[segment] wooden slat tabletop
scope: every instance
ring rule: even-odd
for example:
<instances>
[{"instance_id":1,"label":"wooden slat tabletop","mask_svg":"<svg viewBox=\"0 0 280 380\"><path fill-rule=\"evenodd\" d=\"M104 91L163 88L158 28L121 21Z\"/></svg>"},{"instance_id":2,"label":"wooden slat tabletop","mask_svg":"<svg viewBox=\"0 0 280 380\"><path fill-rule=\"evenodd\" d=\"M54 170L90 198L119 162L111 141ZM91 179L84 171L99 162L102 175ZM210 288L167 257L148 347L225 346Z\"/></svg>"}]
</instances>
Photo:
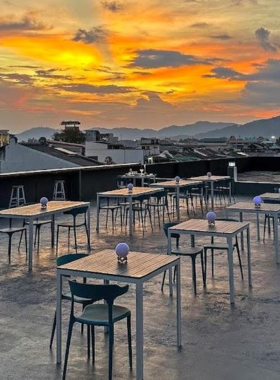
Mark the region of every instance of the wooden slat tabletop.
<instances>
[{"instance_id":1,"label":"wooden slat tabletop","mask_svg":"<svg viewBox=\"0 0 280 380\"><path fill-rule=\"evenodd\" d=\"M66 270L83 272L116 276L122 277L139 279L151 274L157 270L171 263L175 262L179 258L170 255L145 253L139 252L130 252L128 256L128 262L124 265L119 264L114 250L103 250L103 251L90 255L86 257L58 267L60 269L66 269Z\"/></svg>"},{"instance_id":2,"label":"wooden slat tabletop","mask_svg":"<svg viewBox=\"0 0 280 380\"><path fill-rule=\"evenodd\" d=\"M209 177L206 175L202 176L194 177L189 178L192 180L205 181L203 182L219 181L229 179L231 178L228 176L217 176L213 175L210 177Z\"/></svg>"},{"instance_id":3,"label":"wooden slat tabletop","mask_svg":"<svg viewBox=\"0 0 280 380\"><path fill-rule=\"evenodd\" d=\"M137 187L133 187L133 191L129 193L127 188L119 189L103 192L98 193L99 196L104 197L119 197L138 196L140 195L151 194L165 189L161 188L155 188Z\"/></svg>"},{"instance_id":4,"label":"wooden slat tabletop","mask_svg":"<svg viewBox=\"0 0 280 380\"><path fill-rule=\"evenodd\" d=\"M261 198L265 199L265 198L269 199L278 200L280 201L280 195L277 191L277 193L265 193L260 195Z\"/></svg>"},{"instance_id":5,"label":"wooden slat tabletop","mask_svg":"<svg viewBox=\"0 0 280 380\"><path fill-rule=\"evenodd\" d=\"M233 210L242 212L246 211L259 212L280 212L280 204L273 204L265 203L261 203L261 206L258 208L256 208L253 202L253 201L249 202L239 202L235 204L228 207L227 206L227 210Z\"/></svg>"},{"instance_id":6,"label":"wooden slat tabletop","mask_svg":"<svg viewBox=\"0 0 280 380\"><path fill-rule=\"evenodd\" d=\"M71 209L72 208L89 205L89 202L84 202L64 201L49 201L46 209L41 210L41 204L39 203L7 209L0 211L0 216L23 217L35 217L42 216L49 213L58 212Z\"/></svg>"},{"instance_id":7,"label":"wooden slat tabletop","mask_svg":"<svg viewBox=\"0 0 280 380\"><path fill-rule=\"evenodd\" d=\"M202 183L202 181L186 180L180 180L178 184L175 180L169 180L171 181L157 182L159 183L150 184L151 187L160 187L167 188L182 187L196 185L198 185Z\"/></svg>"},{"instance_id":8,"label":"wooden slat tabletop","mask_svg":"<svg viewBox=\"0 0 280 380\"><path fill-rule=\"evenodd\" d=\"M220 221L216 221L214 226L209 226L207 219L191 219L181 223L169 228L172 232L176 231L195 232L210 233L208 232L226 235L236 234L240 230L249 225L249 223L247 222Z\"/></svg>"}]
</instances>

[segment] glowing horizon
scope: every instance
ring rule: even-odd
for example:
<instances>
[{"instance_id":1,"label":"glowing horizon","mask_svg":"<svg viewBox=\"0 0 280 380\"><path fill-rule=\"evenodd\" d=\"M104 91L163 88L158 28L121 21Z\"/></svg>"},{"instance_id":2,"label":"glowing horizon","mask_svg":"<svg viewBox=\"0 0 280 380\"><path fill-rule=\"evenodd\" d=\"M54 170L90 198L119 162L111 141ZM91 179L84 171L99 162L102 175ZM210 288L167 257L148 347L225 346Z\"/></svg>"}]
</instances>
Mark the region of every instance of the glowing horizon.
<instances>
[{"instance_id":1,"label":"glowing horizon","mask_svg":"<svg viewBox=\"0 0 280 380\"><path fill-rule=\"evenodd\" d=\"M279 115L280 83L280 35L278 17L280 3L276 0L270 0L268 7L266 0L175 0L171 2L164 0L121 0L111 1L83 0L82 5L74 0L69 0L63 5L53 0L46 0L41 6L30 0L23 0L18 4L8 0L0 1L0 128L9 129L15 132L41 125L58 129L61 121L74 118L80 120L82 128L94 127L130 127L159 129L173 124L184 125L201 120L243 123L260 118L267 118Z\"/></svg>"}]
</instances>

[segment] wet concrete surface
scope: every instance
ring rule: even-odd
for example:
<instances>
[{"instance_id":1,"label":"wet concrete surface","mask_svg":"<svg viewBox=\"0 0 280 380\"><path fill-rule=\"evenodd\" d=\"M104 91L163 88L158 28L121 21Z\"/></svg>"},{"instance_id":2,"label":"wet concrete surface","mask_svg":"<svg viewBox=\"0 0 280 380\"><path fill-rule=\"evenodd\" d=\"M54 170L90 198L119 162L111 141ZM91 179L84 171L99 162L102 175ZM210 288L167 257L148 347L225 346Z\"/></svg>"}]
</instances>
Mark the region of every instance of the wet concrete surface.
<instances>
[{"instance_id":1,"label":"wet concrete surface","mask_svg":"<svg viewBox=\"0 0 280 380\"><path fill-rule=\"evenodd\" d=\"M245 220L251 220L252 268L253 289L248 293L246 251L242 252L242 257L244 272L244 281L241 280L237 258L234 254L236 299L235 307L231 307L229 302L227 258L225 252L215 252L215 279L211 278L210 269L207 278L207 290L203 290L199 261L197 265L198 296L194 296L191 283L191 266L188 258L182 258L182 350L176 348L176 299L170 299L167 284L162 294L160 288L162 275L145 284L144 309L144 328L145 334L144 367L145 379L178 380L225 380L259 380L280 378L280 298L279 294L280 278L273 251L273 236L267 236L265 241L257 241L254 215L245 215ZM34 254L34 271L28 274L24 249L17 251L18 238L14 237L11 266L7 262L7 242L5 236L0 236L0 380L54 380L61 379L61 367L56 365L55 344L52 351L48 348L53 317L55 310L55 296L56 252L51 249L50 227L43 227L40 252ZM166 240L162 230L156 225L153 234L148 226L144 234L137 223L134 237L129 237L125 228L112 230L110 225L105 229L103 216L100 234L95 233L95 210L93 204L91 227L92 253L107 248L114 248L117 243L124 241L128 243L131 250L154 253L166 253ZM101 328L97 329L96 344L96 364L87 361L86 342L86 334L81 335L78 324L74 329L70 354L67 379L89 379L100 380L107 379L108 359L107 352L107 337ZM133 372L129 371L125 321L117 323L115 333L114 362L114 379L128 380L135 379L135 287L130 285L130 291L117 302L132 309L133 329ZM63 303L63 354L70 310L68 302ZM58 255L68 253L67 233L61 235ZM78 234L79 252L86 252L86 236L82 229ZM224 213L223 207L218 207L217 214L222 217ZM209 242L210 238L200 238L199 244ZM182 208L182 215L186 220L186 214ZM1 220L0 226L4 226L5 221ZM196 217L202 216L198 212Z\"/></svg>"}]
</instances>

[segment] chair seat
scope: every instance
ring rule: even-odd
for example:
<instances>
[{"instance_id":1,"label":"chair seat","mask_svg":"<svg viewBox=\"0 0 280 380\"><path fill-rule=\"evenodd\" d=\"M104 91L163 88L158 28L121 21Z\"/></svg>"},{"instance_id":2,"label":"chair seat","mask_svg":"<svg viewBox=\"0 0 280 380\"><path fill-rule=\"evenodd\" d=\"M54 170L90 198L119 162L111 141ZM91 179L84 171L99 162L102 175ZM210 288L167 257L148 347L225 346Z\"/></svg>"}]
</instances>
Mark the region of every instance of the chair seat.
<instances>
[{"instance_id":1,"label":"chair seat","mask_svg":"<svg viewBox=\"0 0 280 380\"><path fill-rule=\"evenodd\" d=\"M92 301L86 298L78 297L79 296L74 296L74 302L77 303L82 304L87 303L91 303ZM72 301L72 296L70 292L65 294L64 295L63 293L62 298L67 300Z\"/></svg>"},{"instance_id":2,"label":"chair seat","mask_svg":"<svg viewBox=\"0 0 280 380\"><path fill-rule=\"evenodd\" d=\"M12 228L6 228L0 229L0 233L4 233L11 234L18 232L24 231L27 229L24 227L16 227Z\"/></svg>"},{"instance_id":3,"label":"chair seat","mask_svg":"<svg viewBox=\"0 0 280 380\"><path fill-rule=\"evenodd\" d=\"M113 210L121 208L121 206L119 205L111 205L107 206L100 206L100 209L107 210Z\"/></svg>"},{"instance_id":4,"label":"chair seat","mask_svg":"<svg viewBox=\"0 0 280 380\"><path fill-rule=\"evenodd\" d=\"M57 228L58 226L61 227L65 227L72 228L70 227L74 228L74 225L72 221L70 222L64 222L57 224ZM76 223L76 228L79 227L83 226L85 225L84 221L83 223L77 224Z\"/></svg>"},{"instance_id":5,"label":"chair seat","mask_svg":"<svg viewBox=\"0 0 280 380\"><path fill-rule=\"evenodd\" d=\"M108 308L107 304L94 304L92 305L88 305L84 310L81 316L76 318L77 321L81 323L98 325L103 326L109 324L108 317ZM131 314L130 310L126 308L121 306L113 305L113 322L116 322L122 319L127 318Z\"/></svg>"},{"instance_id":6,"label":"chair seat","mask_svg":"<svg viewBox=\"0 0 280 380\"><path fill-rule=\"evenodd\" d=\"M204 245L204 249L218 249L227 250L229 248L228 244L224 243L214 243L212 244L208 244Z\"/></svg>"},{"instance_id":7,"label":"chair seat","mask_svg":"<svg viewBox=\"0 0 280 380\"><path fill-rule=\"evenodd\" d=\"M34 221L33 224L35 226L41 226L43 225L52 223L52 220L37 220L39 221ZM29 222L27 221L26 220L25 225L29 225Z\"/></svg>"},{"instance_id":8,"label":"chair seat","mask_svg":"<svg viewBox=\"0 0 280 380\"><path fill-rule=\"evenodd\" d=\"M193 247L176 248L172 249L172 250L171 254L178 255L187 255L187 256L191 255L195 255L199 254L203 252L203 247L197 246Z\"/></svg>"}]
</instances>

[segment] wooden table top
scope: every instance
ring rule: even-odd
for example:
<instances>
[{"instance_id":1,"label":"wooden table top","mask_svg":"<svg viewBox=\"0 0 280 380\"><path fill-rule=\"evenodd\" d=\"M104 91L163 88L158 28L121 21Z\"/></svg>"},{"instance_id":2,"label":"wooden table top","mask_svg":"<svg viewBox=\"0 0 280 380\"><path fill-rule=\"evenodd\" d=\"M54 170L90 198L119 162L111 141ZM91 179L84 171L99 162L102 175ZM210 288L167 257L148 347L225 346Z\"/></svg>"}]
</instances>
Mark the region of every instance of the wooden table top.
<instances>
[{"instance_id":1,"label":"wooden table top","mask_svg":"<svg viewBox=\"0 0 280 380\"><path fill-rule=\"evenodd\" d=\"M174 263L180 258L164 254L156 254L137 252L130 252L127 257L128 259L127 264L122 265L118 263L116 254L114 250L104 250L97 253L92 254L84 258L72 262L58 267L58 269L62 269L102 275L109 275L128 278L140 279L171 263Z\"/></svg>"},{"instance_id":2,"label":"wooden table top","mask_svg":"<svg viewBox=\"0 0 280 380\"><path fill-rule=\"evenodd\" d=\"M146 173L140 174L142 173L138 173L134 174L126 174L120 175L117 177L122 178L154 178L157 176L154 174L150 173Z\"/></svg>"},{"instance_id":3,"label":"wooden table top","mask_svg":"<svg viewBox=\"0 0 280 380\"><path fill-rule=\"evenodd\" d=\"M0 211L0 217L6 216L13 217L24 217L22 218L31 217L36 217L43 216L49 213L62 212L74 208L84 206L88 206L91 204L88 202L84 202L78 201L80 202L68 201L49 201L46 209L41 210L41 204L39 203L7 209Z\"/></svg>"},{"instance_id":4,"label":"wooden table top","mask_svg":"<svg viewBox=\"0 0 280 380\"><path fill-rule=\"evenodd\" d=\"M194 177L189 178L192 180L205 181L203 182L219 181L229 179L231 178L228 176L217 176L213 175L210 177L209 177L206 175L202 176Z\"/></svg>"},{"instance_id":5,"label":"wooden table top","mask_svg":"<svg viewBox=\"0 0 280 380\"><path fill-rule=\"evenodd\" d=\"M162 188L138 187L133 187L133 191L129 193L127 188L119 189L103 192L99 192L98 195L104 197L121 197L138 196L147 194L151 194L165 189Z\"/></svg>"},{"instance_id":6,"label":"wooden table top","mask_svg":"<svg viewBox=\"0 0 280 380\"><path fill-rule=\"evenodd\" d=\"M187 186L198 185L202 183L202 181L188 180L180 180L178 184L175 180L169 180L171 181L167 181L150 184L151 187L157 187L157 186L165 188L183 187Z\"/></svg>"},{"instance_id":7,"label":"wooden table top","mask_svg":"<svg viewBox=\"0 0 280 380\"><path fill-rule=\"evenodd\" d=\"M246 211L251 212L280 212L280 204L261 203L260 207L258 208L254 206L253 200L249 202L239 202L233 205L227 207L227 210L233 210L242 212Z\"/></svg>"},{"instance_id":8,"label":"wooden table top","mask_svg":"<svg viewBox=\"0 0 280 380\"><path fill-rule=\"evenodd\" d=\"M249 222L244 222L222 221L218 221L217 219L214 226L209 226L207 219L191 219L187 221L174 226L169 228L173 232L175 231L195 233L196 232L208 234L209 233L213 234L226 235L224 236L235 234L249 226Z\"/></svg>"},{"instance_id":9,"label":"wooden table top","mask_svg":"<svg viewBox=\"0 0 280 380\"><path fill-rule=\"evenodd\" d=\"M265 199L265 198L269 199L278 200L280 201L280 195L277 191L277 193L265 193L260 195L261 198Z\"/></svg>"}]
</instances>

